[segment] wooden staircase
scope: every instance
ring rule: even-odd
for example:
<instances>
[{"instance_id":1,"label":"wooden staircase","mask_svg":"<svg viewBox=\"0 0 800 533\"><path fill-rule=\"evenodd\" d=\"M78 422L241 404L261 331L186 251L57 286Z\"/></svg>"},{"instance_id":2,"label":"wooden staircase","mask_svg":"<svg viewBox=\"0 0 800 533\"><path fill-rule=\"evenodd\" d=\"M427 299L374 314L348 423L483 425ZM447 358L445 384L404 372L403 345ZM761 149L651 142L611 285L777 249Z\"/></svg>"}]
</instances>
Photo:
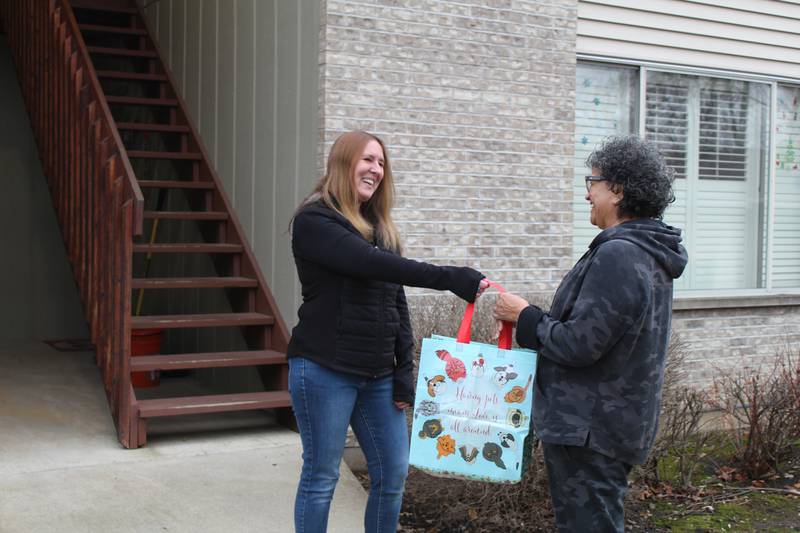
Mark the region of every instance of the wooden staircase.
<instances>
[{"instance_id":1,"label":"wooden staircase","mask_svg":"<svg viewBox=\"0 0 800 533\"><path fill-rule=\"evenodd\" d=\"M100 109L109 111L109 135L120 143L119 158L129 164L132 180L141 192L141 232L127 230L129 242L120 294L96 295L92 298L121 298L122 327L110 334L125 337L110 344L121 347L123 361L111 370L103 368L109 400L123 446L136 447L145 444L149 418L274 408L280 422L292 426L286 357L288 333L238 221L168 69L139 9L125 0L0 0L8 24L25 23L25 15L45 17L32 24L35 29L52 35L40 39L55 39L55 44L66 50L67 63L75 63L63 73L80 79L75 82L78 106L85 105L82 84L99 88L101 93L96 95ZM224 375L231 368L251 367L260 390L253 390L252 378L242 391L174 396L168 386L139 390L130 386L132 372L182 373L185 381L204 371L202 382L224 381L227 389L243 384ZM129 331L155 328L164 332L163 353L130 357ZM107 324L94 327L90 316L97 303L83 298L94 339ZM74 237L69 220L61 223L66 241ZM76 276L85 257L71 257ZM62 194L81 194L81 187L73 187ZM137 302L143 294L142 314L137 314ZM86 239L91 227L76 236ZM80 164L66 172L80 172ZM79 142L76 149L92 142ZM30 9L28 2L41 5Z\"/></svg>"},{"instance_id":2,"label":"wooden staircase","mask_svg":"<svg viewBox=\"0 0 800 533\"><path fill-rule=\"evenodd\" d=\"M264 383L275 390L194 396L142 399L136 398L139 420L138 439L140 446L145 440L147 419L154 417L261 409L283 409L282 418L290 418L285 351L288 335L241 230L200 139L187 114L185 106L138 9L132 6L113 6L106 2L72 0L71 4L84 42L94 63L104 62L106 69L96 71L102 86L114 85L114 94L105 94L146 202L159 195L182 195L185 210L144 210L145 236L148 222L185 221L206 223L203 242L140 242L133 245L133 254L187 254L226 255L225 260L212 258L220 275L153 277L133 277L131 290L160 291L194 289L224 291L233 295L238 302L227 312L159 314L158 303L149 307L149 314L131 317L131 329L162 329L243 328L246 350L157 354L131 358L130 372L163 371L251 366L260 368ZM141 109L136 121L131 118L130 107ZM162 179L165 167L173 172L169 179ZM140 142L142 135L149 137L149 147ZM137 164L141 161L154 161L161 165ZM170 162L187 162L170 167ZM133 391L138 396L145 391Z\"/></svg>"}]
</instances>

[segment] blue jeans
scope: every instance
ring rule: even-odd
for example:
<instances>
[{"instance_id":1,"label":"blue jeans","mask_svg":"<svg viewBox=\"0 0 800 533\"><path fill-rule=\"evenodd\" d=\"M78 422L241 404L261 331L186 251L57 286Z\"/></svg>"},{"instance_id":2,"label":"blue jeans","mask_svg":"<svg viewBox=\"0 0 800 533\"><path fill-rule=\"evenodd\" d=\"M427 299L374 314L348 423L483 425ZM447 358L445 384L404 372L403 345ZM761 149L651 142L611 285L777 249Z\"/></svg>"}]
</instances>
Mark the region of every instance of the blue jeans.
<instances>
[{"instance_id":1,"label":"blue jeans","mask_svg":"<svg viewBox=\"0 0 800 533\"><path fill-rule=\"evenodd\" d=\"M303 465L295 502L295 532L300 533L322 533L326 531L330 505L339 475L339 467L343 454L348 424L352 427L366 458L371 484L364 522L365 532L390 533L396 531L408 467L409 443L405 413L393 406L393 376L376 379L365 378L330 370L304 358L289 358L289 388L303 446Z\"/></svg>"}]
</instances>

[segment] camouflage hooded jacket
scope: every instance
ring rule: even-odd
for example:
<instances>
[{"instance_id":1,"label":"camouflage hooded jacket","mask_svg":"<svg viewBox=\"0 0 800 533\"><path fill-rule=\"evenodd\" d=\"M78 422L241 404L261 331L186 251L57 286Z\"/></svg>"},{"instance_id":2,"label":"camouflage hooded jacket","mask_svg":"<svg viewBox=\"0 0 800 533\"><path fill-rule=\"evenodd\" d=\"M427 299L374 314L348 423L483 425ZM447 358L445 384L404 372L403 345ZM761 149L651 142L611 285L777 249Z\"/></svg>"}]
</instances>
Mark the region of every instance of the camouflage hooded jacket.
<instances>
[{"instance_id":1,"label":"camouflage hooded jacket","mask_svg":"<svg viewBox=\"0 0 800 533\"><path fill-rule=\"evenodd\" d=\"M540 355L536 378L533 420L539 438L546 443L588 447L607 456L632 464L643 463L654 441L657 428L665 363L671 324L673 280L681 275L687 263L687 253L681 242L680 230L651 219L636 219L604 230L590 244L589 249L562 281L548 313L535 306L526 307L518 319L517 340L520 346L538 350Z\"/></svg>"}]
</instances>

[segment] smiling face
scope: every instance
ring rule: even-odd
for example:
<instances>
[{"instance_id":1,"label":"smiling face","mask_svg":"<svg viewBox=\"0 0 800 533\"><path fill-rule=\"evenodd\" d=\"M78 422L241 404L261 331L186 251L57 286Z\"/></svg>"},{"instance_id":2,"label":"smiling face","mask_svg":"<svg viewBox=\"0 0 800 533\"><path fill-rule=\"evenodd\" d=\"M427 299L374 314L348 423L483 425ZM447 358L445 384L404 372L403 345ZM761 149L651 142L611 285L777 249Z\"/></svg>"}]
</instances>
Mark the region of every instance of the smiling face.
<instances>
[{"instance_id":1,"label":"smiling face","mask_svg":"<svg viewBox=\"0 0 800 533\"><path fill-rule=\"evenodd\" d=\"M367 143L361 156L356 163L352 177L355 191L356 190L359 202L363 203L369 201L375 192L379 187L384 174L384 165L385 159L383 150L380 144L376 140L372 140Z\"/></svg>"},{"instance_id":2,"label":"smiling face","mask_svg":"<svg viewBox=\"0 0 800 533\"><path fill-rule=\"evenodd\" d=\"M621 189L619 192L614 192L611 187L611 182L607 181L589 181L588 189L585 199L591 204L590 219L590 223L602 229L606 229L622 222L618 212L617 205L624 195ZM598 169L592 168L592 175L600 177L600 173Z\"/></svg>"}]
</instances>

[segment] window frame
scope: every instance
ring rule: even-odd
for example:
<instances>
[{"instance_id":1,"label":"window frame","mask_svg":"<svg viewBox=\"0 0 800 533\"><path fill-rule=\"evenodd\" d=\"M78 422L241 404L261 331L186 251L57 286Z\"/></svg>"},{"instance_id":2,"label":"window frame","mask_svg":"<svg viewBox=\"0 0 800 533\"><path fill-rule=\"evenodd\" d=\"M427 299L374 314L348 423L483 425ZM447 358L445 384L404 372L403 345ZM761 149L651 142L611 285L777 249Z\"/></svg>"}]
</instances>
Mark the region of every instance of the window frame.
<instances>
[{"instance_id":1,"label":"window frame","mask_svg":"<svg viewBox=\"0 0 800 533\"><path fill-rule=\"evenodd\" d=\"M743 289L684 289L675 291L675 300L681 304L675 307L690 309L704 306L703 302L707 302L712 306L721 299L735 301L745 307L749 301L758 301L760 305L765 305L764 298L777 304L789 297L794 301L800 294L800 287L772 289L775 212L776 168L774 163L777 151L775 126L777 122L778 86L800 87L799 79L700 67L680 65L650 61L642 61L587 54L576 54L578 63L615 65L638 68L639 76L638 84L639 92L638 99L639 105L638 134L644 139L646 123L646 98L648 72L652 71L764 83L770 87L770 95L768 153L769 160L767 182L767 193L768 203L765 219L767 235L764 287Z\"/></svg>"}]
</instances>

